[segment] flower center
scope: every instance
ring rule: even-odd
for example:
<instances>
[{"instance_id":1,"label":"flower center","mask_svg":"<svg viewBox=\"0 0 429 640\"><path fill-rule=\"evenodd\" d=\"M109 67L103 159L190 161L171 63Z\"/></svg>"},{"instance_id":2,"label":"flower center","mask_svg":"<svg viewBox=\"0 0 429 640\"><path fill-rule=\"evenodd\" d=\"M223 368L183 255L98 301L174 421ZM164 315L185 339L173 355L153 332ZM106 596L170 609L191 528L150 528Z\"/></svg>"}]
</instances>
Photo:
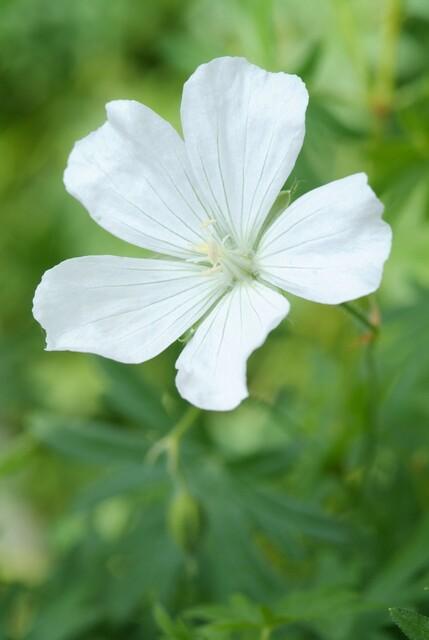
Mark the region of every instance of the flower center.
<instances>
[{"instance_id":1,"label":"flower center","mask_svg":"<svg viewBox=\"0 0 429 640\"><path fill-rule=\"evenodd\" d=\"M221 242L210 236L207 241L193 247L195 251L202 256L196 260L202 264L207 264L210 271L222 271L233 280L244 280L255 277L255 270L252 252L245 252L235 247L230 237L226 236Z\"/></svg>"}]
</instances>

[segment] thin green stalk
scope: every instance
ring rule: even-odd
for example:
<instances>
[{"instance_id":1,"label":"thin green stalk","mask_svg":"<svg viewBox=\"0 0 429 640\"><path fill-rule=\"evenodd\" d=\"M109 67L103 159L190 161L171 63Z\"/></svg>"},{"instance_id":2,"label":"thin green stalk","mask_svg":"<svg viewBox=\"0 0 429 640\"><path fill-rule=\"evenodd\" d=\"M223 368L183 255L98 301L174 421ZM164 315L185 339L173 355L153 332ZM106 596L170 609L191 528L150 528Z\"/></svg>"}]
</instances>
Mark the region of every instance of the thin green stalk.
<instances>
[{"instance_id":1,"label":"thin green stalk","mask_svg":"<svg viewBox=\"0 0 429 640\"><path fill-rule=\"evenodd\" d=\"M194 424L201 413L201 410L195 407L190 405L176 424L170 433L170 437L172 434L176 438L180 439Z\"/></svg>"},{"instance_id":2,"label":"thin green stalk","mask_svg":"<svg viewBox=\"0 0 429 640\"><path fill-rule=\"evenodd\" d=\"M263 627L261 630L260 636L260 640L270 640L271 635L272 631L271 627Z\"/></svg>"},{"instance_id":3,"label":"thin green stalk","mask_svg":"<svg viewBox=\"0 0 429 640\"><path fill-rule=\"evenodd\" d=\"M354 9L350 0L332 0L340 32L347 52L355 71L361 85L363 93L362 97L367 101L369 81L369 73L368 64L363 49L357 21Z\"/></svg>"},{"instance_id":4,"label":"thin green stalk","mask_svg":"<svg viewBox=\"0 0 429 640\"><path fill-rule=\"evenodd\" d=\"M344 303L340 306L347 312L365 328L370 331L370 339L366 340L365 349L365 363L367 383L367 395L365 435L362 456L362 460L364 461L365 477L367 479L372 467L376 452L378 435L378 411L379 389L379 381L377 367L376 352L377 339L380 333L379 323L375 323L360 310L349 303Z\"/></svg>"},{"instance_id":5,"label":"thin green stalk","mask_svg":"<svg viewBox=\"0 0 429 640\"><path fill-rule=\"evenodd\" d=\"M367 392L367 427L365 431L366 436L364 444L363 456L365 463L366 472L364 476L368 477L373 465L377 449L379 419L378 418L379 408L378 410L379 392L379 379L377 367L377 362L375 352L376 346L376 342L369 342L366 347L366 366L368 383Z\"/></svg>"},{"instance_id":6,"label":"thin green stalk","mask_svg":"<svg viewBox=\"0 0 429 640\"><path fill-rule=\"evenodd\" d=\"M340 306L348 313L357 320L365 327L371 332L374 338L379 335L379 326L373 322L361 311L349 303L342 303Z\"/></svg>"},{"instance_id":7,"label":"thin green stalk","mask_svg":"<svg viewBox=\"0 0 429 640\"><path fill-rule=\"evenodd\" d=\"M402 0L388 0L386 13L382 22L382 30L380 38L381 42L381 47L375 83L374 96L374 107L376 112L380 117L384 117L392 109L394 97L397 53L397 47L399 39L402 16Z\"/></svg>"},{"instance_id":8,"label":"thin green stalk","mask_svg":"<svg viewBox=\"0 0 429 640\"><path fill-rule=\"evenodd\" d=\"M154 444L147 454L147 459L151 462L155 462L159 455L165 452L167 459L167 466L172 477L178 481L180 481L179 467L180 447L181 440L185 434L195 423L202 411L193 406L189 406L182 416L167 436L164 437Z\"/></svg>"},{"instance_id":9,"label":"thin green stalk","mask_svg":"<svg viewBox=\"0 0 429 640\"><path fill-rule=\"evenodd\" d=\"M202 411L190 405L183 415L167 437L170 444L170 448L167 452L168 466L171 474L177 476L179 471L179 460L180 444L183 437L186 433L195 423Z\"/></svg>"}]
</instances>

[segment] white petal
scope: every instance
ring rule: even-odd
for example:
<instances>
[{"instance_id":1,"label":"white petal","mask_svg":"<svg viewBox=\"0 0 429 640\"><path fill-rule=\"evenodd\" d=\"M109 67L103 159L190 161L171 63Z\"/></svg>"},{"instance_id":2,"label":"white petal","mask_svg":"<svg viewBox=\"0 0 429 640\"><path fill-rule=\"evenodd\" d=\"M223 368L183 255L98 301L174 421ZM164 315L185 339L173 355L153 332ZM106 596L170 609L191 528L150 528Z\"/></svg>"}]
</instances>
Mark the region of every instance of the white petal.
<instances>
[{"instance_id":1,"label":"white petal","mask_svg":"<svg viewBox=\"0 0 429 640\"><path fill-rule=\"evenodd\" d=\"M369 294L378 288L381 280L383 265L389 254L391 245L391 228L381 218L383 206L368 185L366 174L360 173L330 183L306 194L294 202L267 231L261 241L258 251L259 277L298 296L322 303L337 304Z\"/></svg>"},{"instance_id":2,"label":"white petal","mask_svg":"<svg viewBox=\"0 0 429 640\"><path fill-rule=\"evenodd\" d=\"M189 255L191 246L202 242L202 225L208 217L190 180L183 140L171 126L147 107L136 102L122 100L109 103L106 107L108 120L102 127L76 143L70 156L64 176L64 180L67 190L80 201L99 224L113 234L133 244L161 253L174 256Z\"/></svg>"},{"instance_id":3,"label":"white petal","mask_svg":"<svg viewBox=\"0 0 429 640\"><path fill-rule=\"evenodd\" d=\"M225 295L198 328L195 334L178 359L176 365L178 372L176 379L176 384L181 395L191 403L203 409L214 410L230 410L236 407L248 394L246 382L246 362L251 353L264 342L269 332L276 327L287 314L289 309L289 303L282 295L254 281L246 283L237 284L229 293Z\"/></svg>"},{"instance_id":4,"label":"white petal","mask_svg":"<svg viewBox=\"0 0 429 640\"><path fill-rule=\"evenodd\" d=\"M94 353L126 363L139 363L156 356L178 338L209 309L221 294L223 281L220 275L208 272L201 266L165 260L133 259L108 256L92 256L67 260L46 272L36 291L33 310L34 316L47 332L47 350L68 350Z\"/></svg>"},{"instance_id":5,"label":"white petal","mask_svg":"<svg viewBox=\"0 0 429 640\"><path fill-rule=\"evenodd\" d=\"M283 73L269 73L241 58L224 57L200 66L184 85L181 114L186 147L193 169L205 201L210 204L212 216L222 224L223 232L232 236L240 247L248 246L254 241L262 224L292 168L302 145L305 128L305 112L308 100L308 94L302 81L296 76Z\"/></svg>"}]
</instances>

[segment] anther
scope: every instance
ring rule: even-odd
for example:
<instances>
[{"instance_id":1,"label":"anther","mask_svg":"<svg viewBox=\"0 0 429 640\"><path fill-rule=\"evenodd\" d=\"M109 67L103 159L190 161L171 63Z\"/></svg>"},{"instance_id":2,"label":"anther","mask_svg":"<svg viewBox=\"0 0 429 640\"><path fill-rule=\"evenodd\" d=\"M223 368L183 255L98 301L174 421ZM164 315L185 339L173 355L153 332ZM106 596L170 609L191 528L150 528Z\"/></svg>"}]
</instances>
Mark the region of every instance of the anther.
<instances>
[{"instance_id":1,"label":"anther","mask_svg":"<svg viewBox=\"0 0 429 640\"><path fill-rule=\"evenodd\" d=\"M204 221L203 221L201 226L202 226L203 229L206 229L217 222L216 221L214 218L209 218Z\"/></svg>"}]
</instances>

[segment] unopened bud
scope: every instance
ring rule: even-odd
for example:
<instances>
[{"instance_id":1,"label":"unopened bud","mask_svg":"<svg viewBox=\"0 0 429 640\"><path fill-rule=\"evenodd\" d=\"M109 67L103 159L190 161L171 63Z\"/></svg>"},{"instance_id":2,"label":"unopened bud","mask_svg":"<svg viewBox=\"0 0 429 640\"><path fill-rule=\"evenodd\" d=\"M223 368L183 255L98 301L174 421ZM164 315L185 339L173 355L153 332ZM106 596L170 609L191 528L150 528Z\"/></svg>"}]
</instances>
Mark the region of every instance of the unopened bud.
<instances>
[{"instance_id":1,"label":"unopened bud","mask_svg":"<svg viewBox=\"0 0 429 640\"><path fill-rule=\"evenodd\" d=\"M175 495L170 503L167 516L169 529L172 536L175 541L185 552L190 553L194 552L202 535L203 527L203 515L201 507L198 501L185 490L181 489Z\"/></svg>"}]
</instances>

